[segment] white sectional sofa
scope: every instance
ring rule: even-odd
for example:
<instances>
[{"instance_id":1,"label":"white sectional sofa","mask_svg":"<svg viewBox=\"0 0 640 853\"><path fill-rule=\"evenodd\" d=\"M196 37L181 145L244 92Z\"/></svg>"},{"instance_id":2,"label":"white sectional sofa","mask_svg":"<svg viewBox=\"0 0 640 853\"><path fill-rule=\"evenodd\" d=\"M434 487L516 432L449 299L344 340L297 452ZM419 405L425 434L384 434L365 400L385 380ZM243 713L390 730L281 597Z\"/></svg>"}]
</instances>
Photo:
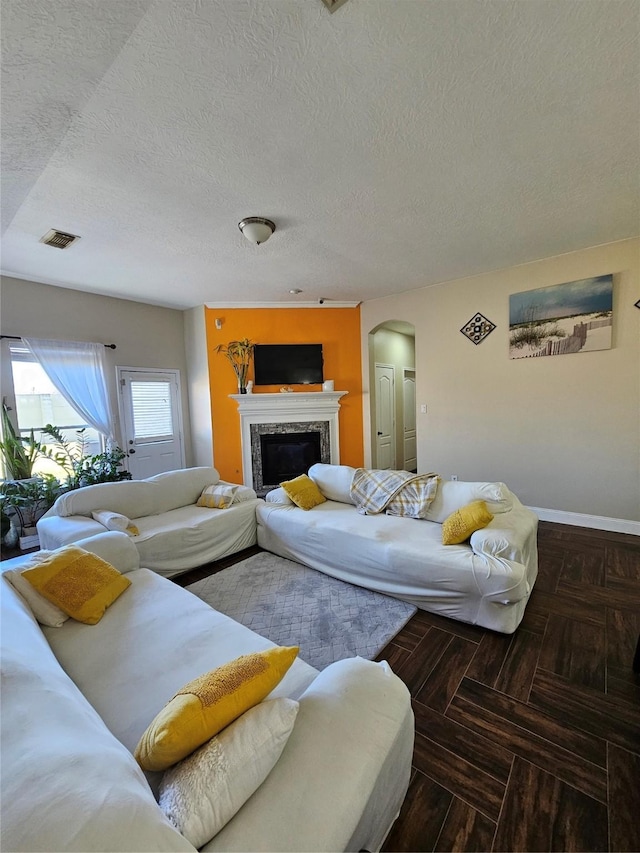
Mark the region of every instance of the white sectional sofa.
<instances>
[{"instance_id":1,"label":"white sectional sofa","mask_svg":"<svg viewBox=\"0 0 640 853\"><path fill-rule=\"evenodd\" d=\"M3 696L2 733L1 849L10 851L184 851L196 849L170 824L154 798L160 774L143 774L132 754L141 734L160 709L182 685L201 674L240 655L270 647L274 644L216 611L184 589L153 572L139 568L139 552L124 533L107 533L79 542L126 573L132 583L94 627L69 619L61 628L41 628L23 599L6 580L0 579ZM410 777L414 731L409 692L387 665L355 658L331 664L321 674L298 658L270 697L287 696L299 700L299 714L281 757L265 781L223 829L201 849L208 851L289 851L378 850L400 808ZM2 563L2 570L24 566L29 556Z\"/></svg>"},{"instance_id":2,"label":"white sectional sofa","mask_svg":"<svg viewBox=\"0 0 640 853\"><path fill-rule=\"evenodd\" d=\"M383 514L368 516L360 515L351 501L350 488L355 468L318 463L310 468L309 475L328 500L308 511L295 507L281 487L267 494L266 503L257 505L258 544L266 550L309 566L345 581L412 602L422 609L505 633L513 633L520 622L537 575L537 519L503 483L473 483L441 481L425 520ZM494 518L487 527L474 533L466 544L442 545L442 522L453 512L474 500L484 500Z\"/></svg>"},{"instance_id":3,"label":"white sectional sofa","mask_svg":"<svg viewBox=\"0 0 640 853\"><path fill-rule=\"evenodd\" d=\"M51 550L93 535L104 533L106 528L92 517L92 512L104 510L122 514L132 520L140 533L132 539L139 552L142 565L166 576L170 576L237 552L256 543L255 507L258 502L256 492L245 486L238 486L232 505L226 509L213 509L195 506L205 486L221 483L218 471L211 467L197 467L162 473L141 481L126 481L89 486L61 495L37 524L41 548Z\"/></svg>"}]
</instances>

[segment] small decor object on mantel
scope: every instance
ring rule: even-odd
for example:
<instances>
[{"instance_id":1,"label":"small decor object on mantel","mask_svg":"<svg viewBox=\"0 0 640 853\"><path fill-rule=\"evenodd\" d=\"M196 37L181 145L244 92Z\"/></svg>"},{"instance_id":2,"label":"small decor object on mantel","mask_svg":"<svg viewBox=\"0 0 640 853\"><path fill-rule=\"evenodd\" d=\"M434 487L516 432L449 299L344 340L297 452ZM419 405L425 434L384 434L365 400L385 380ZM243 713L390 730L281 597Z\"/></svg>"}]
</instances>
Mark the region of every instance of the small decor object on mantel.
<instances>
[{"instance_id":1,"label":"small decor object on mantel","mask_svg":"<svg viewBox=\"0 0 640 853\"><path fill-rule=\"evenodd\" d=\"M243 394L247 394L247 381L249 368L255 344L246 338L245 339L234 341L230 341L227 345L221 344L215 347L216 353L221 353L225 355L231 364L236 376L238 385L238 393Z\"/></svg>"},{"instance_id":2,"label":"small decor object on mantel","mask_svg":"<svg viewBox=\"0 0 640 853\"><path fill-rule=\"evenodd\" d=\"M496 327L493 323L478 311L460 330L470 341L477 345L483 341Z\"/></svg>"}]
</instances>

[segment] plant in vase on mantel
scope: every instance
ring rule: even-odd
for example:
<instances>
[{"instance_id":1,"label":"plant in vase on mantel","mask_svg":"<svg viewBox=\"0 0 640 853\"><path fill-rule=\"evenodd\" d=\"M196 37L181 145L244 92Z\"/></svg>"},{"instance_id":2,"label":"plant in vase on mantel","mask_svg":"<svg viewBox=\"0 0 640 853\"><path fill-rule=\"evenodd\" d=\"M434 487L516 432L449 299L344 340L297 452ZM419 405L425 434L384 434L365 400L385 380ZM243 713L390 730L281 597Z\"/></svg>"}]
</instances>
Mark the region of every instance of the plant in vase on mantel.
<instances>
[{"instance_id":1,"label":"plant in vase on mantel","mask_svg":"<svg viewBox=\"0 0 640 853\"><path fill-rule=\"evenodd\" d=\"M216 353L225 355L231 364L236 376L238 385L238 392L241 394L247 394L247 382L250 363L253 356L255 344L247 338L229 342L227 345L221 344L215 347Z\"/></svg>"}]
</instances>

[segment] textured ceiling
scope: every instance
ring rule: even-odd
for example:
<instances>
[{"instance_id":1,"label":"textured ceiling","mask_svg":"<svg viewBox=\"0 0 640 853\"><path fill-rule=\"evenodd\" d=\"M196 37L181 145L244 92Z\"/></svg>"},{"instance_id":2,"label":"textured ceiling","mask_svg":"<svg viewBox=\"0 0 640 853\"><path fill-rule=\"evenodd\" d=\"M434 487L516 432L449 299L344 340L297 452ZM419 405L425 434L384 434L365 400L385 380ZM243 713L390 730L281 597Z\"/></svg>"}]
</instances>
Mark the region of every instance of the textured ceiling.
<instances>
[{"instance_id":1,"label":"textured ceiling","mask_svg":"<svg viewBox=\"0 0 640 853\"><path fill-rule=\"evenodd\" d=\"M369 299L624 238L640 232L639 4L634 0L350 0L331 16L319 0L3 0L2 183L3 224L2 269L8 275L181 308L207 303ZM273 219L278 229L267 243L254 247L241 236L236 222L252 214ZM51 227L81 235L82 239L64 252L37 242Z\"/></svg>"}]
</instances>

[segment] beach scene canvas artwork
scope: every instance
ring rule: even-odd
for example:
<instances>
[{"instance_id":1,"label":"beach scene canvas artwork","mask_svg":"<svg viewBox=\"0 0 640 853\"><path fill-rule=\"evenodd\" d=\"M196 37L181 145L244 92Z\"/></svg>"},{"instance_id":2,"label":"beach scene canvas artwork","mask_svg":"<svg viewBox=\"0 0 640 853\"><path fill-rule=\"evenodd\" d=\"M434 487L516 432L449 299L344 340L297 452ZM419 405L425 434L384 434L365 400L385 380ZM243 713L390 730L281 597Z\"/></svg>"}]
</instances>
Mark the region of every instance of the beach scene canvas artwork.
<instances>
[{"instance_id":1,"label":"beach scene canvas artwork","mask_svg":"<svg viewBox=\"0 0 640 853\"><path fill-rule=\"evenodd\" d=\"M515 359L567 354L606 349L610 349L612 344L612 304L613 286L612 275L608 274L509 295L509 358Z\"/></svg>"}]
</instances>

